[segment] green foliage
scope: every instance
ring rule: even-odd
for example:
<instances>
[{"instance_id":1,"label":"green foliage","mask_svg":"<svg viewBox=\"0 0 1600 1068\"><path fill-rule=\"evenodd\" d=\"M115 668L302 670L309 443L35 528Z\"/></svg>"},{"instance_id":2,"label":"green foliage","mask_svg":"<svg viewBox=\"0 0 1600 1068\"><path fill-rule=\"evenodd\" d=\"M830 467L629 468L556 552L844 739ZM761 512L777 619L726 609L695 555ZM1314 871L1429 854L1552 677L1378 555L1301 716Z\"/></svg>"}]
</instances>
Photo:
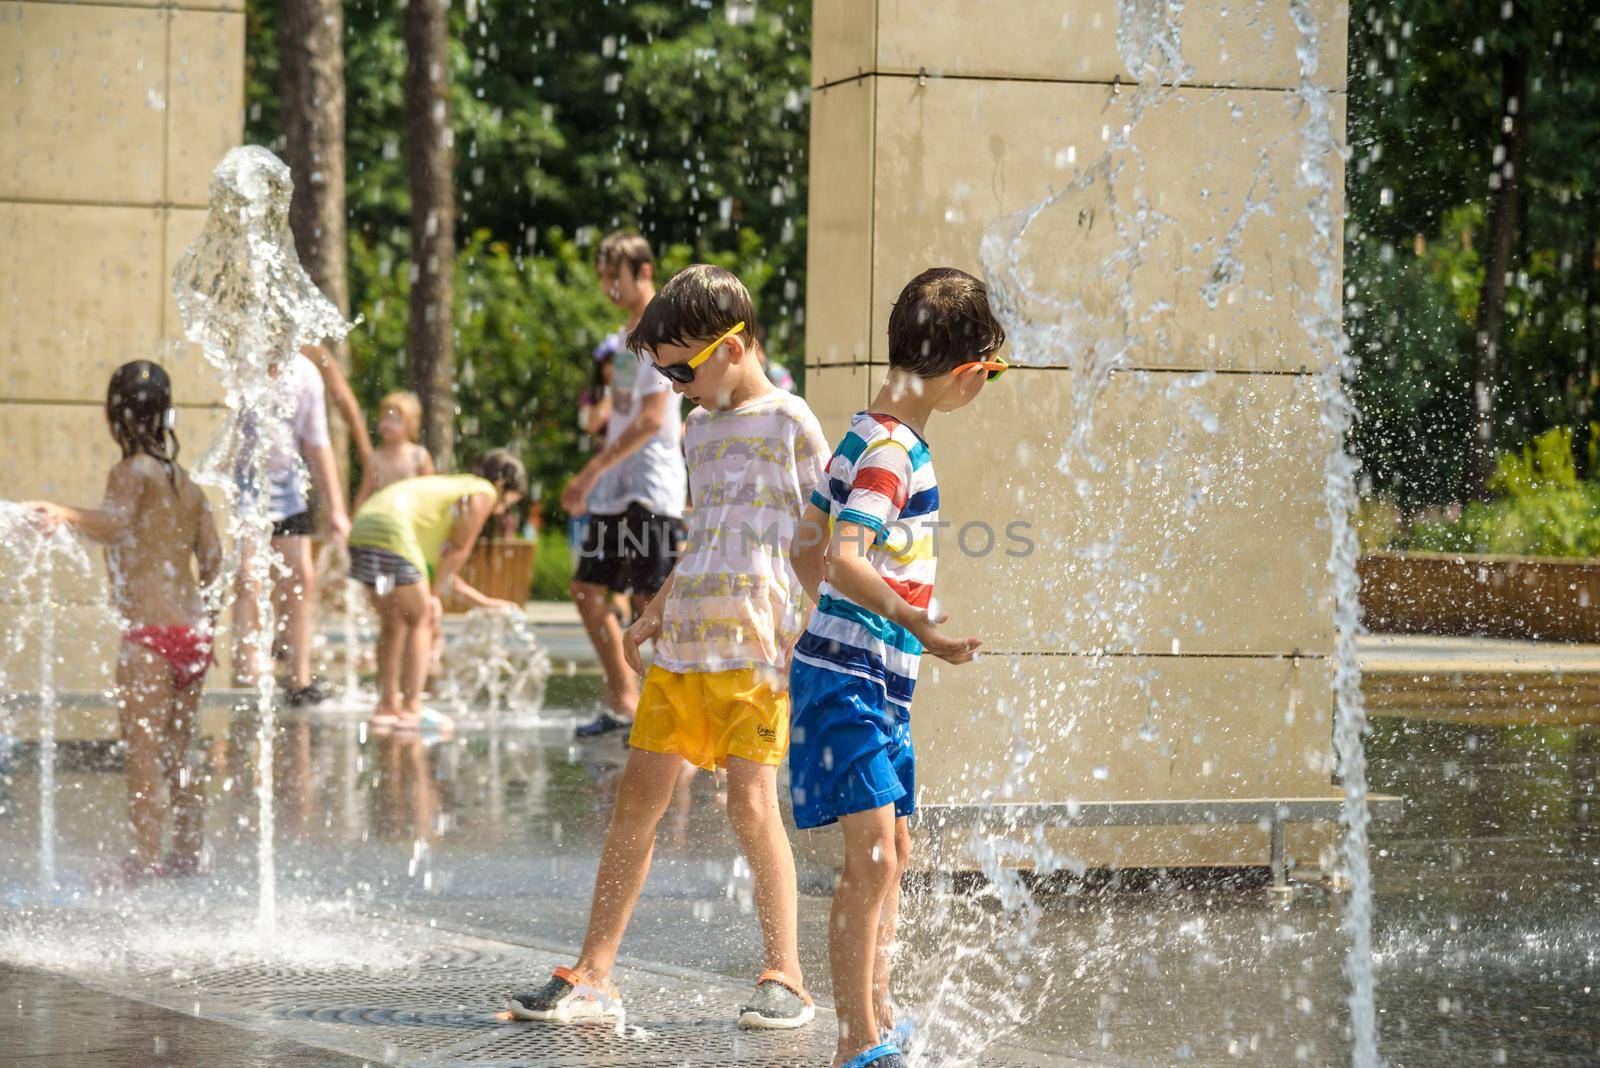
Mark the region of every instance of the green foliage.
<instances>
[{"instance_id":1,"label":"green foliage","mask_svg":"<svg viewBox=\"0 0 1600 1068\"><path fill-rule=\"evenodd\" d=\"M766 0L752 25L730 24L721 1L597 3L592 0L537 0L505 5L484 1L450 7L451 98L459 217L455 304L459 454L464 460L500 443L518 447L548 505L581 462L575 405L590 373L589 352L621 317L601 296L591 263L594 242L613 227L636 226L652 240L661 263L658 279L697 259L718 263L740 275L755 296L774 358L801 372L809 90L810 2ZM365 405L406 382L407 212L401 4L345 5L346 136L352 308L366 320L352 338L356 389ZM247 138L280 148L276 0L247 0Z\"/></svg>"},{"instance_id":2,"label":"green foliage","mask_svg":"<svg viewBox=\"0 0 1600 1068\"><path fill-rule=\"evenodd\" d=\"M1362 366L1354 388L1362 421L1353 440L1372 488L1391 494L1408 508L1458 499L1470 492L1464 471L1476 407L1471 379L1476 311L1483 278L1476 250L1484 247L1487 209L1501 160L1496 159L1504 59L1519 48L1529 55L1528 99L1519 103L1529 131L1507 294L1496 427L1497 447L1509 449L1554 426L1587 424L1600 380L1600 174L1587 147L1600 143L1600 34L1592 4L1566 0L1397 0L1352 6L1349 30L1349 145L1346 242L1347 325Z\"/></svg>"},{"instance_id":3,"label":"green foliage","mask_svg":"<svg viewBox=\"0 0 1600 1068\"><path fill-rule=\"evenodd\" d=\"M1472 330L1482 269L1467 240L1481 213L1469 207L1450 214L1439 240L1424 248L1402 251L1367 234L1346 243L1346 277L1362 280L1360 298L1347 303L1347 329L1361 372L1351 386L1361 417L1353 432L1353 445L1363 460L1365 477L1404 506L1415 507L1464 493L1461 452L1472 428L1471 381Z\"/></svg>"},{"instance_id":4,"label":"green foliage","mask_svg":"<svg viewBox=\"0 0 1600 1068\"><path fill-rule=\"evenodd\" d=\"M616 313L602 293L590 258L557 230L545 235L546 255L520 258L480 230L460 249L456 263L458 450L463 466L479 453L500 445L514 449L529 467L530 497L554 500L580 453L574 400L589 381L592 349L616 324ZM388 389L407 387L404 359L409 290L407 261L388 245L372 248L356 236L351 241L351 279L362 321L351 337L354 388L368 411Z\"/></svg>"},{"instance_id":5,"label":"green foliage","mask_svg":"<svg viewBox=\"0 0 1600 1068\"><path fill-rule=\"evenodd\" d=\"M568 588L575 572L569 543L564 530L548 524L540 531L530 595L531 600L544 600L567 601L569 596Z\"/></svg>"},{"instance_id":6,"label":"green foliage","mask_svg":"<svg viewBox=\"0 0 1600 1068\"><path fill-rule=\"evenodd\" d=\"M1421 522L1412 529L1409 548L1431 551L1505 553L1548 556L1591 557L1600 555L1600 482L1581 477L1574 449L1574 433L1570 428L1556 427L1535 438L1528 446L1499 454L1489 489L1496 495L1491 501L1468 503L1457 520ZM1590 424L1587 469L1594 473L1600 427Z\"/></svg>"}]
</instances>

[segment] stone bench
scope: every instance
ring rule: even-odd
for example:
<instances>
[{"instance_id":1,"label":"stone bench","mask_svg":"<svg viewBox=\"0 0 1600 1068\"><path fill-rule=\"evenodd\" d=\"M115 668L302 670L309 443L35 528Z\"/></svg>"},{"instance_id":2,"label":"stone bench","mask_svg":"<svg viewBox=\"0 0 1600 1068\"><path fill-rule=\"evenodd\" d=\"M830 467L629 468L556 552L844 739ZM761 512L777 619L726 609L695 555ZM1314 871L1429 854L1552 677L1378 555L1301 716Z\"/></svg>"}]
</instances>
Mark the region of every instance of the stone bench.
<instances>
[{"instance_id":1,"label":"stone bench","mask_svg":"<svg viewBox=\"0 0 1600 1068\"><path fill-rule=\"evenodd\" d=\"M1241 799L969 804L922 804L913 820L924 829L1067 827L1084 828L1151 826L1190 826L1231 824L1255 824L1270 832L1269 864L1274 890L1287 891L1286 832L1287 824L1337 822L1345 799L1341 796L1305 798L1261 798ZM1369 794L1366 801L1372 822L1394 822L1403 814L1403 799L1394 796Z\"/></svg>"}]
</instances>

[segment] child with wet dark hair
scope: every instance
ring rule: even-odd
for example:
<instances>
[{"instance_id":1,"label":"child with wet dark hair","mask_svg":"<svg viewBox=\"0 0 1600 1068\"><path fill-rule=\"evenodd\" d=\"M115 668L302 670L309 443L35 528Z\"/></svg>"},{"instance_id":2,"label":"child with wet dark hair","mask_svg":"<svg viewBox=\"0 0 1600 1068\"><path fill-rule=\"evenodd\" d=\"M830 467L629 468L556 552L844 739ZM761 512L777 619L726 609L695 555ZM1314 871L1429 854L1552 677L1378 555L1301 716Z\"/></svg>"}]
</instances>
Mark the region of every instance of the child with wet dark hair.
<instances>
[{"instance_id":1,"label":"child with wet dark hair","mask_svg":"<svg viewBox=\"0 0 1600 1068\"><path fill-rule=\"evenodd\" d=\"M132 848L120 867L123 880L132 885L154 876L192 874L201 869L203 808L201 785L189 759L203 678L212 661L213 619L202 598L202 586L212 585L222 564L220 546L208 500L176 460L179 446L173 427L170 379L159 365L142 359L123 365L112 375L104 411L123 458L111 469L104 500L99 509L80 509L44 501L29 504L44 527L64 525L105 546L113 604L125 623L116 672L118 705L125 746ZM165 782L173 815L172 851L160 859L164 816L161 789Z\"/></svg>"},{"instance_id":2,"label":"child with wet dark hair","mask_svg":"<svg viewBox=\"0 0 1600 1068\"><path fill-rule=\"evenodd\" d=\"M800 830L840 825L845 857L828 924L828 954L839 1033L833 1064L837 1068L899 1068L910 1021L896 1021L890 992L901 878L909 862L916 791L911 704L923 652L952 664L968 663L981 642L947 635L933 599L940 497L925 429L932 415L965 408L1009 366L997 355L1007 337L992 312L984 282L956 268L934 267L905 284L887 322L889 371L871 407L853 416L801 518L790 563L816 605L794 651L789 680L793 704L793 741L788 754L794 820Z\"/></svg>"}]
</instances>

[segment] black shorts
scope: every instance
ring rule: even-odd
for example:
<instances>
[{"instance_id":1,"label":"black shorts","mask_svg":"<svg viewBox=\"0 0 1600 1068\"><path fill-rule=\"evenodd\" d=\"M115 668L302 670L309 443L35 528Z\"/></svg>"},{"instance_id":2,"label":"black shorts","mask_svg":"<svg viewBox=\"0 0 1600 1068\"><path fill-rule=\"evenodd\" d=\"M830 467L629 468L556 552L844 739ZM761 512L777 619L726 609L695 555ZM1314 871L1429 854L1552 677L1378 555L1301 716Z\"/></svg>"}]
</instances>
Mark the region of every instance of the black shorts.
<instances>
[{"instance_id":1,"label":"black shorts","mask_svg":"<svg viewBox=\"0 0 1600 1068\"><path fill-rule=\"evenodd\" d=\"M649 596L658 592L672 571L685 540L685 527L681 519L659 515L634 502L620 515L590 515L575 574L575 581L607 587L610 591Z\"/></svg>"},{"instance_id":2,"label":"black shorts","mask_svg":"<svg viewBox=\"0 0 1600 1068\"><path fill-rule=\"evenodd\" d=\"M311 536L314 532L314 522L312 513L309 509L294 514L273 523L271 537L275 539L296 536Z\"/></svg>"}]
</instances>

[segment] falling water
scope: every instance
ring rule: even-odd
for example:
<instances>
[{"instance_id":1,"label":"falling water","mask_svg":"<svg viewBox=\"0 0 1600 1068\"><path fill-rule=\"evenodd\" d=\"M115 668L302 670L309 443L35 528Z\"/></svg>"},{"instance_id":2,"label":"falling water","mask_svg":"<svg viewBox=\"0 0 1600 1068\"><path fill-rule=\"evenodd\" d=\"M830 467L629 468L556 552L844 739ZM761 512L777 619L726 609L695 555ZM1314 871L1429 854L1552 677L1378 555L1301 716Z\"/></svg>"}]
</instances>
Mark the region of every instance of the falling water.
<instances>
[{"instance_id":1,"label":"falling water","mask_svg":"<svg viewBox=\"0 0 1600 1068\"><path fill-rule=\"evenodd\" d=\"M1358 541L1350 520L1356 506L1357 463L1344 447L1354 410L1343 384L1356 371L1343 328L1337 220L1332 207L1333 162L1341 156L1328 88L1317 80L1321 26L1309 0L1291 0L1290 13L1300 36L1295 49L1300 71L1299 94L1304 103L1303 146L1297 184L1308 191L1307 209L1314 229L1309 252L1316 274L1313 298L1299 320L1315 350L1331 355L1316 378L1324 422L1333 439L1326 461L1325 494L1332 531L1332 545L1328 562L1335 602L1335 748L1344 791L1342 866L1349 888L1343 924L1351 939L1345 969L1351 986L1349 999L1355 1068L1377 1068L1379 1063L1371 934L1372 890L1368 851L1367 784L1364 739L1367 727L1356 647L1360 624L1359 585L1356 569Z\"/></svg>"},{"instance_id":2,"label":"falling water","mask_svg":"<svg viewBox=\"0 0 1600 1068\"><path fill-rule=\"evenodd\" d=\"M55 893L57 878L56 835L56 733L58 706L55 635L57 606L56 587L58 558L76 572L87 576L90 563L80 544L60 526L47 534L40 531L29 513L14 502L0 501L0 568L4 569L3 581L17 602L33 604L33 627L18 629L13 638L26 641L36 654L36 692L38 724L39 828L37 885L41 900L48 900Z\"/></svg>"},{"instance_id":3,"label":"falling water","mask_svg":"<svg viewBox=\"0 0 1600 1068\"><path fill-rule=\"evenodd\" d=\"M545 685L550 673L549 655L537 638L532 621L522 612L499 608L472 610L464 616L460 632L447 644L443 658L443 693L463 716L474 714L472 710L486 710L489 724L498 727L509 712L524 726L542 707Z\"/></svg>"},{"instance_id":4,"label":"falling water","mask_svg":"<svg viewBox=\"0 0 1600 1068\"><path fill-rule=\"evenodd\" d=\"M995 308L1012 339L1015 363L1071 369L1071 418L1059 467L1066 474L1077 460L1097 472L1107 465L1090 447L1096 403L1114 372L1130 370L1131 354L1163 350L1162 308L1136 298L1133 276L1171 220L1155 210L1141 188L1146 166L1133 137L1141 118L1170 97L1191 73L1183 60L1178 20L1184 5L1170 0L1117 0L1117 39L1119 55L1138 81L1131 100L1106 110L1126 117L1106 124L1103 152L1060 189L1023 210L999 219L985 232L980 251ZM1328 565L1332 574L1336 633L1336 754L1345 795L1342 869L1351 889L1343 922L1351 939L1347 961L1354 1062L1357 1068L1374 1068L1378 1061L1370 937L1372 892L1367 854L1366 778L1362 742L1365 726L1355 654L1358 613L1354 534L1348 520L1354 507L1354 462L1343 447L1352 412L1342 382L1351 372L1342 326L1339 285L1341 259L1332 204L1336 125L1326 89L1316 81L1319 26L1309 0L1293 0L1303 114L1297 183L1309 193L1306 203L1315 236L1310 254L1316 285L1300 322L1316 350L1331 357L1315 380L1321 418L1333 441L1325 460L1325 496L1334 536ZM1236 253L1251 216L1273 213L1268 151L1263 147L1248 191L1198 292L1209 307L1242 279ZM1046 872L1065 862L1047 851L1041 836L1013 827L1008 838L975 835L967 847L989 877L1021 859ZM1139 619L1138 607L1154 591L1143 575L1114 575L1122 531L1112 531L1089 561L1099 588L1113 595L1112 616ZM1019 931L1027 931L1031 904L1025 891L1003 881L996 885ZM1017 757L1004 779L1013 783L1032 756L1023 740L1026 714L1011 715ZM1044 278L1027 265L1029 248L1054 245L1052 263L1067 261L1069 266ZM1204 374L1174 380L1169 397L1204 382ZM1134 634L1124 623L1117 628L1115 642L1131 650ZM1215 432L1216 415L1199 412L1195 422L1205 433ZM1203 469L1194 476L1200 498L1208 493ZM1078 245L1077 255L1061 256L1062 245Z\"/></svg>"},{"instance_id":5,"label":"falling water","mask_svg":"<svg viewBox=\"0 0 1600 1068\"><path fill-rule=\"evenodd\" d=\"M57 703L54 672L55 642L54 574L53 555L47 547L40 555L37 571L38 580L37 634L39 659L38 676L40 829L38 886L41 899L48 901L55 891L56 877L55 839L56 835L55 803L56 785L56 725Z\"/></svg>"},{"instance_id":6,"label":"falling water","mask_svg":"<svg viewBox=\"0 0 1600 1068\"><path fill-rule=\"evenodd\" d=\"M259 922L264 930L276 925L276 906L273 819L274 674L272 653L275 616L271 587L268 451L261 441L264 420L286 418L284 393L273 388L272 369L291 360L303 344L342 339L350 326L304 272L296 254L288 216L293 187L288 167L263 147L245 146L231 150L213 172L207 221L201 234L182 254L173 272L172 286L188 340L198 343L221 376L229 416L195 473L196 480L219 488L228 500L235 549L216 586L206 591L209 604L220 607L241 559L247 562L247 580L256 588L257 759ZM241 493L240 481L253 489Z\"/></svg>"}]
</instances>

